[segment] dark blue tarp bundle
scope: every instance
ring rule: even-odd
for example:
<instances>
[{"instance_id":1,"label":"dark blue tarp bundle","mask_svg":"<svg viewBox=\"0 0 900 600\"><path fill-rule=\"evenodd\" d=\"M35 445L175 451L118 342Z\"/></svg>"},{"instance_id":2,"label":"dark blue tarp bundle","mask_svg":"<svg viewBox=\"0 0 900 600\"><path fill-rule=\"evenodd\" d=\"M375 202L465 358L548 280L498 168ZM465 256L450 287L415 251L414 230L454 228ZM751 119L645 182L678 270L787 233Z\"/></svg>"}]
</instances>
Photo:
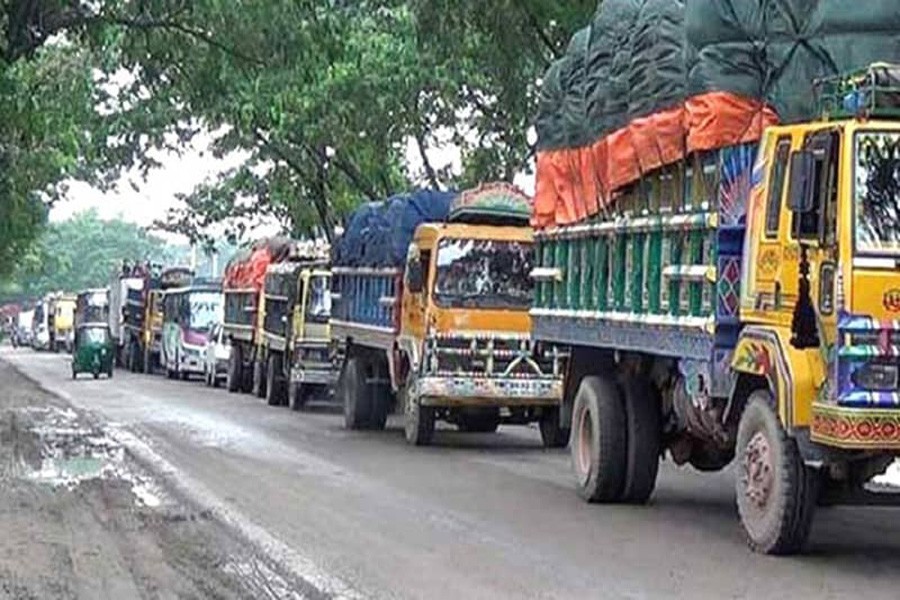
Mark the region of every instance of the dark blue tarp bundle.
<instances>
[{"instance_id":1,"label":"dark blue tarp bundle","mask_svg":"<svg viewBox=\"0 0 900 600\"><path fill-rule=\"evenodd\" d=\"M427 222L443 222L447 219L451 202L457 193L423 190L412 193L396 195L382 202L367 203L356 210L350 218L345 232L335 245L334 264L341 266L395 267L404 264L408 248L417 226Z\"/></svg>"}]
</instances>

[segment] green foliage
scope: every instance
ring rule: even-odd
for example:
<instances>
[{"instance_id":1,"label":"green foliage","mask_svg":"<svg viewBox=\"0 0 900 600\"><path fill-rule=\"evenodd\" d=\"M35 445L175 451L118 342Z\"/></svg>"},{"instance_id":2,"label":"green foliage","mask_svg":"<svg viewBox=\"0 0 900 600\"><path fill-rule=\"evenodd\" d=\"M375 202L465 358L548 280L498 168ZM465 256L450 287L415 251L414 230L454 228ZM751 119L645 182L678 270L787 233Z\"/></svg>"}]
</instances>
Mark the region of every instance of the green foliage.
<instances>
[{"instance_id":1,"label":"green foliage","mask_svg":"<svg viewBox=\"0 0 900 600\"><path fill-rule=\"evenodd\" d=\"M50 224L30 251L23 255L16 273L0 291L0 297L36 298L52 291L62 290L72 292L109 285L112 274L121 266L123 260L134 261L148 260L170 264L176 262L176 255L183 259L184 253L167 245L163 240L148 233L138 225L117 219L101 220L94 209L78 214L66 221Z\"/></svg>"}]
</instances>

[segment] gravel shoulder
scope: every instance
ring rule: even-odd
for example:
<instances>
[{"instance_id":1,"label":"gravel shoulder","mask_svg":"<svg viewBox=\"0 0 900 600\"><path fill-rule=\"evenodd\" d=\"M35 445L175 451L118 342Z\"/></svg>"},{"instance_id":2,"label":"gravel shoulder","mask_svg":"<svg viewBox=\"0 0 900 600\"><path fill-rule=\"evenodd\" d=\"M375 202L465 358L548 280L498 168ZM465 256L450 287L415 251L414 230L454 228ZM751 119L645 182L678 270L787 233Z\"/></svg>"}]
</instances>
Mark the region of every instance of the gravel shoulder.
<instances>
[{"instance_id":1,"label":"gravel shoulder","mask_svg":"<svg viewBox=\"0 0 900 600\"><path fill-rule=\"evenodd\" d=\"M108 432L106 423L49 394L0 359L0 599L93 598L307 598L319 596L306 582L294 580L214 518L210 512L196 507L147 473Z\"/></svg>"}]
</instances>

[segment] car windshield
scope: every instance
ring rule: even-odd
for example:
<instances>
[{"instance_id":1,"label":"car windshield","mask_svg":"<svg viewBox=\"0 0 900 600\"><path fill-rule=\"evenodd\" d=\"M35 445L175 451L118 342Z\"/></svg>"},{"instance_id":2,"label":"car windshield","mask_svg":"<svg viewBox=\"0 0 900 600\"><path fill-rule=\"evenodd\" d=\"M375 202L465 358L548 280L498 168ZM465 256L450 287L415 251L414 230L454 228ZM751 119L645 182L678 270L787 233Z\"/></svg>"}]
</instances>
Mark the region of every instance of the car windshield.
<instances>
[{"instance_id":1,"label":"car windshield","mask_svg":"<svg viewBox=\"0 0 900 600\"><path fill-rule=\"evenodd\" d=\"M900 254L900 133L873 132L856 134L854 190L855 210L855 244L857 252L865 254Z\"/></svg>"},{"instance_id":2,"label":"car windshield","mask_svg":"<svg viewBox=\"0 0 900 600\"><path fill-rule=\"evenodd\" d=\"M533 283L529 276L532 266L533 252L531 243L509 241L458 239L444 239L439 243L437 259L437 270L434 292L435 300L439 305L451 307L504 308L529 308L533 294Z\"/></svg>"},{"instance_id":3,"label":"car windshield","mask_svg":"<svg viewBox=\"0 0 900 600\"><path fill-rule=\"evenodd\" d=\"M190 316L189 318L190 328L194 330L208 330L216 323L220 322L223 317L223 294L216 292L192 292L190 295Z\"/></svg>"},{"instance_id":4,"label":"car windshield","mask_svg":"<svg viewBox=\"0 0 900 600\"><path fill-rule=\"evenodd\" d=\"M314 320L327 320L331 314L331 309L330 278L326 275L315 275L310 278L309 283L309 293L307 305L307 316Z\"/></svg>"}]
</instances>

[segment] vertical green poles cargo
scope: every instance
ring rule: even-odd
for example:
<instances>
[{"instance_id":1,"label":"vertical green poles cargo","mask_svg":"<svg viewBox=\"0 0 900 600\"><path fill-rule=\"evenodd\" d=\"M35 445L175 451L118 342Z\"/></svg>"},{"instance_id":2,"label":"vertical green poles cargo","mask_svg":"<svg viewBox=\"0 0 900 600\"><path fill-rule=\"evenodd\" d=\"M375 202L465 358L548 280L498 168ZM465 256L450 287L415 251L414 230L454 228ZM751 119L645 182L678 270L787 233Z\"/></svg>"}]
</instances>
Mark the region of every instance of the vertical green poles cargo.
<instances>
[{"instance_id":1,"label":"vertical green poles cargo","mask_svg":"<svg viewBox=\"0 0 900 600\"><path fill-rule=\"evenodd\" d=\"M673 316L679 316L681 313L681 283L677 278L673 277L668 280L669 313ZM670 247L669 265L680 265L682 261L684 233L679 231L673 231L669 233Z\"/></svg>"},{"instance_id":2,"label":"vertical green poles cargo","mask_svg":"<svg viewBox=\"0 0 900 600\"><path fill-rule=\"evenodd\" d=\"M533 266L542 267L546 266L544 259L544 253L545 245L542 238L536 237L534 245L534 259ZM534 306L544 308L544 291L545 287L543 282L537 281L534 285Z\"/></svg>"},{"instance_id":3,"label":"vertical green poles cargo","mask_svg":"<svg viewBox=\"0 0 900 600\"><path fill-rule=\"evenodd\" d=\"M614 242L614 251L610 276L612 284L613 300L614 311L623 311L625 307L626 258L627 250L627 235L624 231L620 231L615 235Z\"/></svg>"},{"instance_id":4,"label":"vertical green poles cargo","mask_svg":"<svg viewBox=\"0 0 900 600\"><path fill-rule=\"evenodd\" d=\"M553 300L552 298L553 308L566 308L566 303L565 293L566 285L566 281L571 274L565 271L568 261L568 244L563 238L556 237L554 247L554 267L563 271L563 282L553 282Z\"/></svg>"},{"instance_id":5,"label":"vertical green poles cargo","mask_svg":"<svg viewBox=\"0 0 900 600\"><path fill-rule=\"evenodd\" d=\"M596 239L596 254L595 269L596 281L595 286L596 304L595 309L599 311L604 311L608 310L609 304L609 240L608 236L602 236Z\"/></svg>"},{"instance_id":6,"label":"vertical green poles cargo","mask_svg":"<svg viewBox=\"0 0 900 600\"><path fill-rule=\"evenodd\" d=\"M630 237L631 239L631 263L628 268L629 285L630 309L633 313L639 314L643 312L644 276L644 254L645 234L641 233L636 233Z\"/></svg>"},{"instance_id":7,"label":"vertical green poles cargo","mask_svg":"<svg viewBox=\"0 0 900 600\"><path fill-rule=\"evenodd\" d=\"M661 293L662 265L662 231L655 229L649 234L648 249L646 283L648 307L648 312L655 314L661 313L661 304L660 299Z\"/></svg>"},{"instance_id":8,"label":"vertical green poles cargo","mask_svg":"<svg viewBox=\"0 0 900 600\"><path fill-rule=\"evenodd\" d=\"M689 259L688 264L693 265L697 265L702 264L703 256L704 237L705 233L703 230L693 230L689 236ZM689 283L689 315L695 317L701 316L703 290L704 282L695 282Z\"/></svg>"},{"instance_id":9,"label":"vertical green poles cargo","mask_svg":"<svg viewBox=\"0 0 900 600\"><path fill-rule=\"evenodd\" d=\"M581 300L582 254L584 246L584 238L573 238L568 241L569 248L568 267L566 276L567 292L567 303L566 308L578 310Z\"/></svg>"},{"instance_id":10,"label":"vertical green poles cargo","mask_svg":"<svg viewBox=\"0 0 900 600\"><path fill-rule=\"evenodd\" d=\"M596 299L597 289L595 285L595 278L594 273L596 266L594 261L596 252L597 238L591 237L586 237L583 239L582 260L582 269L581 286L583 297L581 305L578 309L585 310L596 310Z\"/></svg>"}]
</instances>

